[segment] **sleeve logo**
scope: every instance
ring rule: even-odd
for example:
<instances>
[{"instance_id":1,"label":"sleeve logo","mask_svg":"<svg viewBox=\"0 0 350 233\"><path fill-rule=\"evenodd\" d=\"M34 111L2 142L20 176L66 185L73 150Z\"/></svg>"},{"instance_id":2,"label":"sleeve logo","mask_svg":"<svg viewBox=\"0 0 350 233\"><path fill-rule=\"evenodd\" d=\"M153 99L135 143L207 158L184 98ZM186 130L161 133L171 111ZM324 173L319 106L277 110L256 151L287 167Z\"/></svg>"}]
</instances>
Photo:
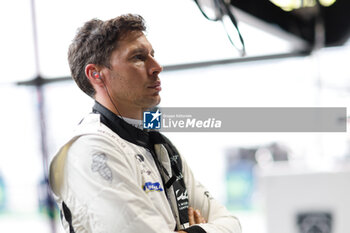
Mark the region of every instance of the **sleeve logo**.
<instances>
[{"instance_id":1,"label":"sleeve logo","mask_svg":"<svg viewBox=\"0 0 350 233\"><path fill-rule=\"evenodd\" d=\"M108 181L112 181L113 177L112 176L112 172L108 165L107 164L107 157L105 154L101 153L102 154L96 154L92 156L92 162L91 169L93 172L97 172L104 180Z\"/></svg>"}]
</instances>

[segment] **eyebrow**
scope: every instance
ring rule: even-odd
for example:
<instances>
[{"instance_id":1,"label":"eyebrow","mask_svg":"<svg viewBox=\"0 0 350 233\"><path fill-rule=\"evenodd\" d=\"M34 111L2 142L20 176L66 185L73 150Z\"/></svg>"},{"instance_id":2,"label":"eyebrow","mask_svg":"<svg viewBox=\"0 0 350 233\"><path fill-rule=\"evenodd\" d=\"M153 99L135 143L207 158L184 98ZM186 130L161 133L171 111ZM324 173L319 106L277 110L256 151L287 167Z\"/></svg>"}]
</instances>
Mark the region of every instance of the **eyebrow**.
<instances>
[{"instance_id":1,"label":"eyebrow","mask_svg":"<svg viewBox=\"0 0 350 233\"><path fill-rule=\"evenodd\" d=\"M148 50L145 48L138 48L131 50L130 54L133 55L137 53L148 53ZM151 52L152 56L153 56L155 52L153 48L152 48Z\"/></svg>"}]
</instances>

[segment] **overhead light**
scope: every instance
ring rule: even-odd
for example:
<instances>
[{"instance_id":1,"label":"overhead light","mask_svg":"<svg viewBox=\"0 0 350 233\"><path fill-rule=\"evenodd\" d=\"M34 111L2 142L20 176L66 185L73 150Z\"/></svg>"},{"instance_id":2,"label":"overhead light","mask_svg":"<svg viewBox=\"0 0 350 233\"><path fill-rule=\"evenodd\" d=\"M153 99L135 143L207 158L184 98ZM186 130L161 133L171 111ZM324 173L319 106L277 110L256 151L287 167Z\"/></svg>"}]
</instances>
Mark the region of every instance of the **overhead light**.
<instances>
[{"instance_id":1,"label":"overhead light","mask_svg":"<svg viewBox=\"0 0 350 233\"><path fill-rule=\"evenodd\" d=\"M286 11L290 11L296 9L308 7L312 7L316 6L317 2L317 0L270 0L271 2L280 7L284 10ZM318 0L322 6L327 7L332 5L337 0Z\"/></svg>"},{"instance_id":2,"label":"overhead light","mask_svg":"<svg viewBox=\"0 0 350 233\"><path fill-rule=\"evenodd\" d=\"M335 0L319 0L320 4L326 7L328 7L335 3L337 1Z\"/></svg>"}]
</instances>

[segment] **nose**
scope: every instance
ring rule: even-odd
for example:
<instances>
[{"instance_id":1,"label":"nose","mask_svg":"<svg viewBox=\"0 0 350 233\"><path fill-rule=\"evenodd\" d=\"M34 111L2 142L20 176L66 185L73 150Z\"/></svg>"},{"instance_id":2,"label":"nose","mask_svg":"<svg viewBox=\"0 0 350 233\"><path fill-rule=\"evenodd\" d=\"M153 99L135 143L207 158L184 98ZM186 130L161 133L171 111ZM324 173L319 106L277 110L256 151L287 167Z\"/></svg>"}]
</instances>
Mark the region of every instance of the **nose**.
<instances>
[{"instance_id":1,"label":"nose","mask_svg":"<svg viewBox=\"0 0 350 233\"><path fill-rule=\"evenodd\" d=\"M154 59L156 58L152 57L151 58L149 73L152 76L157 76L161 71L162 73L163 67Z\"/></svg>"}]
</instances>

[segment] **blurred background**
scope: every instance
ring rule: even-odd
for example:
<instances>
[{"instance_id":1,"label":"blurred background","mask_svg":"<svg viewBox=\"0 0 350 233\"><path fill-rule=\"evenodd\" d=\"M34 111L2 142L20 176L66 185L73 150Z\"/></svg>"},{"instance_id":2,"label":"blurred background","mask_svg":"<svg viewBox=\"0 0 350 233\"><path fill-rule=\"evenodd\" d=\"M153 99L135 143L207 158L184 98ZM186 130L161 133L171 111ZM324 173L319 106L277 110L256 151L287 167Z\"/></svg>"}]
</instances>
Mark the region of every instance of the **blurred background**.
<instances>
[{"instance_id":1,"label":"blurred background","mask_svg":"<svg viewBox=\"0 0 350 233\"><path fill-rule=\"evenodd\" d=\"M71 79L67 59L67 49L78 27L91 18L109 19L124 13L142 14L147 23L147 35L154 48L156 59L165 67L160 77L162 81L161 106L166 107L348 107L350 102L350 71L349 67L350 45L349 39L350 31L350 2L346 0L243 0L196 0L147 0L99 0L60 0L14 0L0 2L0 63L3 67L0 77L0 104L1 108L0 133L1 148L0 159L0 232L22 232L27 231L39 233L63 232L58 212L47 188L47 168L49 162L83 116L91 111L93 101L80 90ZM166 133L186 159L197 177L210 191L212 195L225 205L240 219L245 233L349 233L350 225L347 219L350 214L350 189L348 183L350 176L350 138L348 133L233 133Z\"/></svg>"}]
</instances>

